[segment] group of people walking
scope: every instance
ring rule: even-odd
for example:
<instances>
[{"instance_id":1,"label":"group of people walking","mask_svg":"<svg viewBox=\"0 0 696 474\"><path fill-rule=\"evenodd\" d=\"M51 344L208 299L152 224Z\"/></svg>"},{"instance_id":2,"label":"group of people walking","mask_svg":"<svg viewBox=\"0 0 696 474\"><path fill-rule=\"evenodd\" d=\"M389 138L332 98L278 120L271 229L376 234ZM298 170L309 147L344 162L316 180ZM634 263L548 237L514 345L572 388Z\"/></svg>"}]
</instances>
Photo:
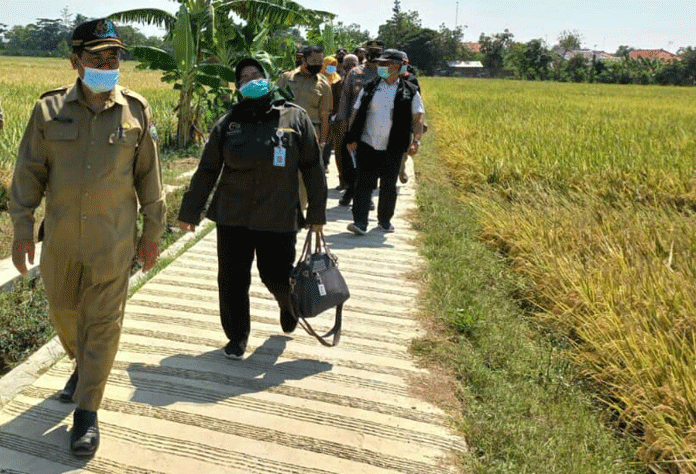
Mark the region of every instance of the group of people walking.
<instances>
[{"instance_id":1,"label":"group of people walking","mask_svg":"<svg viewBox=\"0 0 696 474\"><path fill-rule=\"evenodd\" d=\"M301 49L297 69L285 72L274 85L259 62L249 57L236 64L235 75L239 100L214 124L178 213L179 228L193 232L204 214L217 224L218 278L221 322L228 341L223 350L227 358L242 359L250 333L249 287L254 256L263 282L277 300L282 331L290 334L298 324L291 305L289 276L295 259L296 234L302 227L321 232L326 220L327 187L325 173L332 144L344 193L341 204L353 203L353 222L347 228L358 235L366 234L372 193L379 179L378 228L390 233L396 200L396 182L405 153L416 155L423 130L423 106L417 84L405 78L406 54L395 50L385 50L380 42L370 42L364 47L365 61L342 50L328 58L318 45ZM12 261L20 273L27 274L27 262L33 263L36 240L43 240L40 267L49 305L49 315L67 355L76 362L75 370L58 396L61 401L75 403L69 447L75 456L91 456L100 443L97 415L118 347L133 257L142 261L144 273L154 267L159 255L158 242L165 229L165 203L154 118L146 98L118 84L120 53L124 46L112 22L103 18L80 24L73 32L70 62L78 77L74 84L44 93L37 101L21 141L11 186L10 212L14 228ZM36 239L35 211L45 197L45 215ZM295 99L289 101L279 88L290 88ZM139 212L143 218L139 237L136 223Z\"/></svg>"},{"instance_id":2,"label":"group of people walking","mask_svg":"<svg viewBox=\"0 0 696 474\"><path fill-rule=\"evenodd\" d=\"M324 167L328 169L332 148L339 177L339 189L345 191L338 204L348 206L352 203L353 221L347 228L359 236L367 233L369 211L374 209L372 194L379 180L378 229L387 232L395 231L391 221L395 209L397 177L404 183L408 180L404 166L406 157L417 153L423 131L424 108L417 79L409 68L406 53L391 49L385 50L382 41L374 40L350 54L343 48L338 49L335 56L326 56L320 46L307 46L298 51L297 68L284 73L277 82L278 87L289 87L294 97L293 101L309 113L319 137Z\"/></svg>"}]
</instances>

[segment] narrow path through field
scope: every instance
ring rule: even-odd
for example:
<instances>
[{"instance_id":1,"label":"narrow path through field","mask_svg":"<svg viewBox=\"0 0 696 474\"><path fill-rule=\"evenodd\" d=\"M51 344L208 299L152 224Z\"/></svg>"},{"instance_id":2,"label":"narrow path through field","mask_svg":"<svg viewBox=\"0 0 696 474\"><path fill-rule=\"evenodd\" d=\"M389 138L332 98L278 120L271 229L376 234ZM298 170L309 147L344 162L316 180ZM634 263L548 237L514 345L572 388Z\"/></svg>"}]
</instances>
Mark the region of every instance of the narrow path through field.
<instances>
[{"instance_id":1,"label":"narrow path through field","mask_svg":"<svg viewBox=\"0 0 696 474\"><path fill-rule=\"evenodd\" d=\"M330 175L329 221L324 233L353 294L344 309L344 333L339 347L326 349L300 329L287 337L280 329L277 306L254 270L251 292L253 333L245 360L227 361L220 349L226 341L218 320L215 231L209 234L146 284L129 300L118 357L110 378L100 416L102 444L94 459L80 462L66 449L73 405L63 405L53 398L73 369L64 357L3 406L0 412L0 472L28 474L52 474L72 472L121 473L376 473L424 474L454 472L452 457L465 449L464 440L449 431L445 413L413 395L412 381L424 374L408 353L409 341L423 332L414 318L418 288L406 277L420 262L411 240L414 234L404 216L414 208L413 170L409 161L410 183L401 187L393 235L377 231L374 219L367 235L359 238L345 230L351 219L350 208L338 207L337 177ZM320 327L329 328L332 320L328 314L315 321ZM298 252L304 237L303 232L298 239Z\"/></svg>"}]
</instances>

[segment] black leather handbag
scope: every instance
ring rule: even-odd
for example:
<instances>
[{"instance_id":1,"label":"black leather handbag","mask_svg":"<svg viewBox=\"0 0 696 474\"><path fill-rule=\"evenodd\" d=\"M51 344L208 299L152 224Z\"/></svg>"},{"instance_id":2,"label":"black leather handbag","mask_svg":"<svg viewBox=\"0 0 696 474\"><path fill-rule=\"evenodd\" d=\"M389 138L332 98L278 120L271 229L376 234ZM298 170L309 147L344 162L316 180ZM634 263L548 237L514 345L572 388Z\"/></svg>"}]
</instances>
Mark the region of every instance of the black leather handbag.
<instances>
[{"instance_id":1,"label":"black leather handbag","mask_svg":"<svg viewBox=\"0 0 696 474\"><path fill-rule=\"evenodd\" d=\"M342 311L343 303L349 298L350 294L346 283L337 266L337 257L330 252L321 232L308 231L303 250L295 267L292 272L290 280L293 309L300 325L310 334L317 338L323 345L331 347L337 345L340 339L342 322ZM306 320L335 307L336 311L335 323L332 329L323 336L319 336ZM333 336L332 344L326 341L329 336ZM312 244L314 234L314 247Z\"/></svg>"}]
</instances>

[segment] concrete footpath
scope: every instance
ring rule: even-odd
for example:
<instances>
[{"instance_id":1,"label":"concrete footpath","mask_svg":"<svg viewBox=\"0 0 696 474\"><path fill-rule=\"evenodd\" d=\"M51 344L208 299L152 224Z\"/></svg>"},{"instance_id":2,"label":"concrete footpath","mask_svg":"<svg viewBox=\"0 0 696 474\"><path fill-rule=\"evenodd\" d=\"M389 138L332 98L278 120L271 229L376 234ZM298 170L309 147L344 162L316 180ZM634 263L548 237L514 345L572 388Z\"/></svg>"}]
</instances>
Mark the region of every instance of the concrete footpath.
<instances>
[{"instance_id":1,"label":"concrete footpath","mask_svg":"<svg viewBox=\"0 0 696 474\"><path fill-rule=\"evenodd\" d=\"M400 186L394 233L385 234L376 229L376 212L372 212L368 235L359 238L345 229L352 220L349 208L338 206L337 178L331 163L328 220L324 233L352 293L344 308L343 336L338 347L326 349L299 327L292 335L284 335L279 324L278 307L253 269L251 294L252 332L244 361L226 360L221 350L226 341L219 322L215 230L205 237L137 291L128 302L120 347L100 412L101 447L92 459L80 460L69 454L68 439L74 405L64 405L54 398L72 372L72 363L64 356L3 404L0 413L0 474L56 474L60 473L141 474L276 473L280 474L377 473L427 474L455 472L452 459L466 449L464 439L451 433L445 413L414 395L416 382L428 373L417 367L407 349L412 339L424 334L415 318L418 288L408 277L421 262L412 241L415 234L405 217L415 209L412 161L408 160L410 183ZM328 330L334 319L328 312L312 321L320 329ZM304 240L304 231L298 237L298 253Z\"/></svg>"}]
</instances>

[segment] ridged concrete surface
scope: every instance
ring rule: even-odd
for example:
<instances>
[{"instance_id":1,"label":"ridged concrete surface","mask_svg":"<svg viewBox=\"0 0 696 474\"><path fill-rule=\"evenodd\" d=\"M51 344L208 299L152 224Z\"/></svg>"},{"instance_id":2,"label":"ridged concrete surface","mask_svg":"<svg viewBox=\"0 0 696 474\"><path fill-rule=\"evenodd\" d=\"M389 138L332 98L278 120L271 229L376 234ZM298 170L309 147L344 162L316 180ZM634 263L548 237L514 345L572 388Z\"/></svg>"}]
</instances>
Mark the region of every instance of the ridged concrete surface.
<instances>
[{"instance_id":1,"label":"ridged concrete surface","mask_svg":"<svg viewBox=\"0 0 696 474\"><path fill-rule=\"evenodd\" d=\"M99 415L102 445L94 458L85 461L74 458L67 448L73 405L63 405L53 398L73 369L65 357L3 407L0 417L0 473L45 474L76 472L108 474L137 473L205 474L210 473L398 473L415 474L455 472L451 458L466 448L463 439L450 433L445 413L414 396L410 385L424 373L408 353L409 340L423 333L415 319L417 287L408 276L421 263L411 240L415 235L405 218L414 208L413 170L409 159L410 183L401 185L393 235L377 231L374 211L368 235L359 238L345 230L352 217L348 208L338 207L337 178L331 174L326 237L352 292L344 308L343 336L338 347L325 348L299 328L289 337L280 330L277 306L253 269L251 292L252 332L245 360L228 361L220 351L226 340L219 323L214 230L145 285L128 302L120 348ZM324 330L331 327L333 312L311 321ZM304 239L304 232L298 236L298 253Z\"/></svg>"}]
</instances>

